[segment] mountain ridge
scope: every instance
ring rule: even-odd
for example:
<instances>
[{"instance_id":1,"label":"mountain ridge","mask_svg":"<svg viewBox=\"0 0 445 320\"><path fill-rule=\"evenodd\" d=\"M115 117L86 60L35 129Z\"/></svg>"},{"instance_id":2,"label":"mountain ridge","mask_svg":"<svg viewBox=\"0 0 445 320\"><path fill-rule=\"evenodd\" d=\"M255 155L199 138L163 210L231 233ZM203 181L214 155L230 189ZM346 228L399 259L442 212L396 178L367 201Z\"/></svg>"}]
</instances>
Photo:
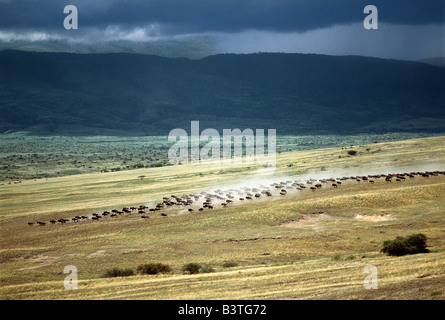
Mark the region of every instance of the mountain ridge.
<instances>
[{"instance_id":1,"label":"mountain ridge","mask_svg":"<svg viewBox=\"0 0 445 320\"><path fill-rule=\"evenodd\" d=\"M173 58L133 53L80 54L76 53L50 53L4 50L0 54L0 112L4 115L0 121L0 131L21 130L36 134L92 135L104 133L123 135L164 135L174 128L190 128L190 121L199 120L202 128L213 128L220 130L227 128L273 128L282 134L356 133L402 131L445 131L445 69L419 62L352 56L335 56L312 54L261 53L251 54L217 54L198 59Z\"/></svg>"}]
</instances>

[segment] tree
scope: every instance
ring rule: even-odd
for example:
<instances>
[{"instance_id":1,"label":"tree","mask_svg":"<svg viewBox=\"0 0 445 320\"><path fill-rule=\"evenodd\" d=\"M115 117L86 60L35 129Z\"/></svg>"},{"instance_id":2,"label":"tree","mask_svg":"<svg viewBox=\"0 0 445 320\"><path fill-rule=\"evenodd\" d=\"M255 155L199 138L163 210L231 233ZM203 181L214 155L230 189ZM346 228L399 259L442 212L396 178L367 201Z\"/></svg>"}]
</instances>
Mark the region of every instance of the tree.
<instances>
[{"instance_id":1,"label":"tree","mask_svg":"<svg viewBox=\"0 0 445 320\"><path fill-rule=\"evenodd\" d=\"M426 247L426 241L427 239L425 235L420 233L418 234L413 234L409 236L405 237L397 237L393 240L388 240L384 242L382 247L381 252L391 256L402 256L408 254L424 253L428 253L430 251Z\"/></svg>"},{"instance_id":2,"label":"tree","mask_svg":"<svg viewBox=\"0 0 445 320\"><path fill-rule=\"evenodd\" d=\"M183 271L190 274L195 274L199 273L200 270L202 266L200 264L196 263L189 263L185 265L182 268Z\"/></svg>"}]
</instances>

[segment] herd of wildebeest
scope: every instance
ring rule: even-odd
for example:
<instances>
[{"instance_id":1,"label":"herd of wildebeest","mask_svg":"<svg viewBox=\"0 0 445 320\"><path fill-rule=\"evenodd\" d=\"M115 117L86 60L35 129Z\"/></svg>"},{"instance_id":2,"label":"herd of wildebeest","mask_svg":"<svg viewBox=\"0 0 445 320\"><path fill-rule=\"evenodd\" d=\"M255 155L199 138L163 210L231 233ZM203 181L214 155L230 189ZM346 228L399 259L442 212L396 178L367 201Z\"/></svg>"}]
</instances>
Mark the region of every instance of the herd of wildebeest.
<instances>
[{"instance_id":1,"label":"herd of wildebeest","mask_svg":"<svg viewBox=\"0 0 445 320\"><path fill-rule=\"evenodd\" d=\"M160 216L165 218L169 215L165 213L169 208L179 207L181 212L189 212L210 210L218 206L225 207L237 202L252 201L264 197L286 196L289 192L307 190L315 191L323 186L337 188L343 183L347 181L363 182L372 184L378 179L384 179L387 183L398 182L402 182L407 179L414 179L416 176L426 178L434 176L445 175L445 171L426 171L424 172L416 172L389 174L384 174L361 176L348 176L339 178L296 180L289 180L272 183L268 186L262 184L258 187L244 187L222 190L218 189L211 192L203 192L192 194L187 194L180 196L172 195L168 197L163 197L162 201L150 207L145 205L126 207L119 209L106 210L101 213L94 213L87 215L76 216L68 219L52 219L48 221L27 222L29 226L44 226L48 224L63 224L71 222L78 222L87 220L96 221L114 218L123 215L139 214L142 219L148 219L150 215L161 211Z\"/></svg>"}]
</instances>

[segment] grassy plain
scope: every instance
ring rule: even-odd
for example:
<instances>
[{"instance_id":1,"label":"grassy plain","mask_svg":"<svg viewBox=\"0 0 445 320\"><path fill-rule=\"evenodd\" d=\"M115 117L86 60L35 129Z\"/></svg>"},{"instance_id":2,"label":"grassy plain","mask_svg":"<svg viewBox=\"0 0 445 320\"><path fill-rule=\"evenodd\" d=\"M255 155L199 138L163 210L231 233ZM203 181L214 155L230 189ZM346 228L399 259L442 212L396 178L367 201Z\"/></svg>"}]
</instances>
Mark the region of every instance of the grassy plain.
<instances>
[{"instance_id":1,"label":"grassy plain","mask_svg":"<svg viewBox=\"0 0 445 320\"><path fill-rule=\"evenodd\" d=\"M0 184L23 180L36 179L65 176L86 173L132 170L138 168L149 168L169 165L168 156L168 150L174 144L165 136L130 137L121 136L30 136L23 132L18 132L13 134L0 135ZM387 142L442 135L429 133L388 133L386 134L338 135L320 135L292 136L280 135L276 137L276 149L278 153L284 152L310 150L322 148L342 147L372 143L376 141ZM201 147L206 143L202 142Z\"/></svg>"},{"instance_id":2,"label":"grassy plain","mask_svg":"<svg viewBox=\"0 0 445 320\"><path fill-rule=\"evenodd\" d=\"M28 226L27 222L46 221L128 206L153 205L166 196L265 184L291 179L325 178L386 173L397 173L445 169L445 137L427 138L300 151L283 152L277 155L276 171L271 176L263 165L229 164L191 164L103 173L97 172L33 180L23 180L18 184L0 184L0 267L0 299L445 299L445 176L418 177L400 182L386 183L382 178L373 183L347 181L337 188L325 187L318 190L291 191L285 196L258 199L191 213L179 208L164 210L168 217L162 217L159 212L151 214L149 219L141 219L137 213L99 221L83 221L41 226ZM414 233L425 233L431 253L399 257L389 257L379 252L383 241ZM173 269L169 274L103 278L105 271L114 267L135 269L138 265L150 262L162 262L170 265ZM66 276L63 271L66 265L74 265L78 271L79 286L77 290L65 290L63 283ZM214 272L192 275L182 274L181 267L190 261L213 267ZM366 290L364 268L368 265L376 266L378 271L378 290ZM228 268L223 265L232 261L236 266ZM348 150L357 150L356 156L348 155Z\"/></svg>"}]
</instances>

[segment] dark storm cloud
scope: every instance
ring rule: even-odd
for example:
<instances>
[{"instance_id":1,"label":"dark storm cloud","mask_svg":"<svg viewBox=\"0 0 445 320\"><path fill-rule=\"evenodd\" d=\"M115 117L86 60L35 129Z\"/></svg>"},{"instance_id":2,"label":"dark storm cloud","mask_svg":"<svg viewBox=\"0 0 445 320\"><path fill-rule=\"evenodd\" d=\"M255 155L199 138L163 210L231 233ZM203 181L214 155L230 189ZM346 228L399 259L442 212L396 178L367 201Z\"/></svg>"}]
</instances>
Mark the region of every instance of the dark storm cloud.
<instances>
[{"instance_id":1,"label":"dark storm cloud","mask_svg":"<svg viewBox=\"0 0 445 320\"><path fill-rule=\"evenodd\" d=\"M0 0L0 43L3 47L14 46L14 41L61 41L76 45L80 43L93 44L121 40L133 42L153 42L160 40L192 39L200 36L211 38L211 53L225 52L244 53L264 51L318 53L325 54L354 54L397 59L416 59L445 56L445 0L234 0ZM379 30L365 30L363 26L364 8L370 4L378 8ZM78 30L65 30L63 26L64 15L63 10L66 5L75 5L78 9ZM189 45L195 46L198 42L192 40Z\"/></svg>"},{"instance_id":2,"label":"dark storm cloud","mask_svg":"<svg viewBox=\"0 0 445 320\"><path fill-rule=\"evenodd\" d=\"M169 34L178 34L212 32L238 32L249 29L282 32L300 32L342 24L353 23L363 21L363 8L370 3L378 7L380 22L399 24L414 24L443 23L445 19L445 2L440 0L419 1L415 0L218 0L53 0L0 0L0 29L24 29L57 30L61 28L63 17L63 7L69 4L77 6L79 13L79 27L102 28L113 25L128 29L153 24L163 26L162 32Z\"/></svg>"}]
</instances>

